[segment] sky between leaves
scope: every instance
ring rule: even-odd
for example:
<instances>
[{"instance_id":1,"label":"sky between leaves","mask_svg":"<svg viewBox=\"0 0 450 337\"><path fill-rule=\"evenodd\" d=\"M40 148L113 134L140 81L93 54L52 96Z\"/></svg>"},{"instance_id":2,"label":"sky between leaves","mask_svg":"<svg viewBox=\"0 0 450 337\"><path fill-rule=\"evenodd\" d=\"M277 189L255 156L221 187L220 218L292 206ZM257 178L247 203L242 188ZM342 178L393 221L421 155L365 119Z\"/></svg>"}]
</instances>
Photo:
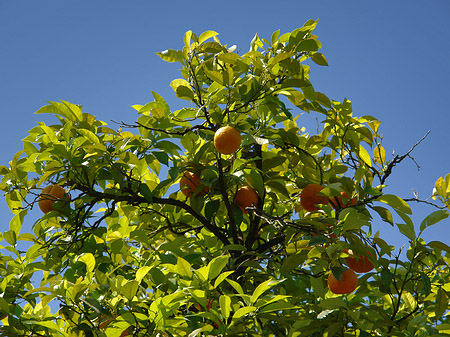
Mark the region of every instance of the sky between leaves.
<instances>
[{"instance_id":1,"label":"sky between leaves","mask_svg":"<svg viewBox=\"0 0 450 337\"><path fill-rule=\"evenodd\" d=\"M355 116L372 115L381 120L385 147L388 153L404 154L430 130L429 135L412 154L416 163L407 159L395 169L386 191L407 198L413 197L412 190L416 191L421 199L429 197L436 180L450 172L449 128L450 122L448 103L450 70L450 0L396 1L383 0L374 2L353 0L344 1L262 0L214 2L158 1L135 0L131 1L102 0L90 1L31 0L17 1L0 0L0 114L3 128L0 137L0 165L6 165L17 151L22 149L21 140L38 121L52 122L54 117L32 114L48 101L64 100L83 105L83 109L115 127L111 120L133 122L138 117L131 105L144 104L152 100L150 91L155 91L165 98L173 110L180 108L183 103L176 98L168 83L180 77L178 65L163 62L155 53L170 48L182 48L184 33L189 29L199 34L206 30L216 30L222 44L235 45L243 53L248 51L250 41L256 32L267 39L279 28L282 34L302 26L307 19L319 19L316 34L323 45L322 51L328 60L329 67L312 66L311 80L315 88L333 99L342 101L346 97L352 101ZM450 220L448 219L426 230L424 237L427 241L438 240L450 244ZM398 247L407 240L376 218L385 239ZM0 231L5 231L12 216L2 198L0 202ZM312 114L301 117L309 132L314 133L322 116ZM413 209L417 228L424 217L435 209L416 205ZM37 207L30 214L24 229L29 228L40 213Z\"/></svg>"}]
</instances>

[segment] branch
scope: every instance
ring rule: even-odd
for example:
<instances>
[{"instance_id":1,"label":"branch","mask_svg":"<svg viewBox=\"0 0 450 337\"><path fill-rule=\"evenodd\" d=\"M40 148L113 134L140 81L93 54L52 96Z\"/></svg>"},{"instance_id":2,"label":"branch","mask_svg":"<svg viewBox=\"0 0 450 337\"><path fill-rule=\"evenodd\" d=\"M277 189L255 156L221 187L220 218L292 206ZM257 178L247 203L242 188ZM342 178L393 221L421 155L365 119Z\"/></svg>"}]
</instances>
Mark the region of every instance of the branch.
<instances>
[{"instance_id":1,"label":"branch","mask_svg":"<svg viewBox=\"0 0 450 337\"><path fill-rule=\"evenodd\" d=\"M136 121L136 124L129 124L122 121L120 122L114 121L111 121L123 127L132 128L136 128L141 127L147 130L155 131L156 132L160 132L169 135L178 135L182 136L190 132L192 132L198 129L206 130L210 130L210 129L202 124L193 126L193 127L183 129L182 131L171 131L164 129L149 127L142 124Z\"/></svg>"},{"instance_id":2,"label":"branch","mask_svg":"<svg viewBox=\"0 0 450 337\"><path fill-rule=\"evenodd\" d=\"M390 162L386 169L386 170L380 180L380 185L384 185L385 182L388 177L392 174L392 170L395 166L401 162L407 157L408 157L414 160L410 155L413 150L430 134L429 130L419 141L415 143L407 153L401 156L397 155L394 158L392 162Z\"/></svg>"},{"instance_id":3,"label":"branch","mask_svg":"<svg viewBox=\"0 0 450 337\"><path fill-rule=\"evenodd\" d=\"M225 245L229 245L231 243L226 236L215 226L208 222L208 221L205 217L198 213L190 206L185 203L175 199L168 198L164 198L152 197L152 204L171 205L176 206L183 209L190 214L202 224L206 228L218 237L221 242ZM85 193L89 195L97 198L113 200L115 202L127 202L131 204L149 204L149 201L145 198L136 194L132 195L117 195L109 193L99 192L92 189L87 188L84 186L77 185L76 187Z\"/></svg>"}]
</instances>

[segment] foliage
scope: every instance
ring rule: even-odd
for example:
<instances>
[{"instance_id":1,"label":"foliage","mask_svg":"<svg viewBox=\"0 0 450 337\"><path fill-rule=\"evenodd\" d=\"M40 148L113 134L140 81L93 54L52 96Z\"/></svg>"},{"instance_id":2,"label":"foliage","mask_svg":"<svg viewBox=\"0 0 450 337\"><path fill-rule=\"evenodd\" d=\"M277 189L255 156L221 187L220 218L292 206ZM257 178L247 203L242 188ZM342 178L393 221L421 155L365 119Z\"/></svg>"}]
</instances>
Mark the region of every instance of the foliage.
<instances>
[{"instance_id":1,"label":"foliage","mask_svg":"<svg viewBox=\"0 0 450 337\"><path fill-rule=\"evenodd\" d=\"M6 244L0 259L0 312L4 314L2 333L9 336L190 336L210 335L250 336L450 336L450 323L446 314L450 290L449 259L450 247L441 241L426 242L420 237L425 229L448 217L447 207L450 194L450 177L437 180L434 197L444 204L415 226L409 204L401 197L383 192L393 168L408 155L386 158L377 118L353 116L351 100L336 101L315 90L310 81L310 65L327 66L326 57L318 51L322 46L313 33L317 21L307 21L303 27L282 35L276 31L268 41L255 36L248 52L242 55L220 42L213 30L197 35L188 30L181 50L167 50L158 54L164 61L180 63L182 78L170 82L177 97L186 101L186 107L173 112L162 97L153 91L153 102L134 106L138 114L137 122L115 129L67 101L51 102L36 112L56 115L55 125L37 124L23 141L23 150L16 154L8 166L0 166L1 186L14 217L1 237ZM327 277L331 271L338 280L346 268L344 248L363 253L368 246L374 253L368 257L376 269L359 276L359 287L349 295L335 295L327 289ZM33 225L32 233L21 230L31 209L36 208L42 188L50 184L62 185L71 198L54 203L55 210L41 216ZM344 208L327 204L312 213L301 208L299 200L303 186L321 184L323 197L349 196L358 199ZM230 124L242 133L242 146L232 155L220 155L212 145L216 129ZM383 221L395 227L410 240L406 254L401 254L372 229L372 223ZM247 215L233 202L236 191L247 184L259 194L258 206L249 206ZM178 183L187 170L200 176L204 193L182 194ZM322 129L312 135L301 126L303 113L313 113L322 119Z\"/></svg>"}]
</instances>

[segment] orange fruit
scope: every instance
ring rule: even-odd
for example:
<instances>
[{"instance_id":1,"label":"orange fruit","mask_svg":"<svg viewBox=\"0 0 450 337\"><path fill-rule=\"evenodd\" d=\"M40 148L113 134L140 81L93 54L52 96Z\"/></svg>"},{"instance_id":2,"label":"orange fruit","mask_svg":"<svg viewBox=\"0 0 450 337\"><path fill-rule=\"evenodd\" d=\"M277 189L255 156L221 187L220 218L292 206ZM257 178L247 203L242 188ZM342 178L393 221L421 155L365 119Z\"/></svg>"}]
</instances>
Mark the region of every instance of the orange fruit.
<instances>
[{"instance_id":1,"label":"orange fruit","mask_svg":"<svg viewBox=\"0 0 450 337\"><path fill-rule=\"evenodd\" d=\"M248 186L244 186L240 188L239 188L235 196L234 201L241 209L244 214L248 213L247 209L245 208L254 205L252 206L257 206L258 204L258 196L255 190Z\"/></svg>"},{"instance_id":2,"label":"orange fruit","mask_svg":"<svg viewBox=\"0 0 450 337\"><path fill-rule=\"evenodd\" d=\"M317 204L329 204L329 198L322 196L318 194L323 188L323 186L316 184L309 184L303 189L300 195L300 201L302 208L310 212L318 211Z\"/></svg>"},{"instance_id":3,"label":"orange fruit","mask_svg":"<svg viewBox=\"0 0 450 337\"><path fill-rule=\"evenodd\" d=\"M353 292L357 288L358 280L356 275L354 271L350 269L346 269L342 274L341 281L340 281L334 276L332 272L329 274L327 282L328 284L328 289L335 294L348 294Z\"/></svg>"},{"instance_id":4,"label":"orange fruit","mask_svg":"<svg viewBox=\"0 0 450 337\"><path fill-rule=\"evenodd\" d=\"M219 153L227 155L235 153L239 148L241 144L241 136L238 130L231 126L225 126L220 128L215 132L214 139L214 145L216 149Z\"/></svg>"},{"instance_id":5,"label":"orange fruit","mask_svg":"<svg viewBox=\"0 0 450 337\"><path fill-rule=\"evenodd\" d=\"M342 209L349 206L353 206L356 204L357 200L357 198L350 198L346 192L340 192L341 196L339 196L331 198L330 202L331 206L335 209ZM347 201L346 202L344 205L343 198Z\"/></svg>"},{"instance_id":6,"label":"orange fruit","mask_svg":"<svg viewBox=\"0 0 450 337\"><path fill-rule=\"evenodd\" d=\"M43 189L39 198L38 204L41 211L45 214L53 210L52 206L54 202L61 200L65 195L68 200L70 199L68 195L66 195L66 192L64 188L58 185L49 185Z\"/></svg>"},{"instance_id":7,"label":"orange fruit","mask_svg":"<svg viewBox=\"0 0 450 337\"><path fill-rule=\"evenodd\" d=\"M350 256L346 258L345 258L347 266L354 271L358 273L366 273L372 270L374 267L372 263L367 256L363 255L361 255L357 257L355 256ZM350 255L354 255L353 254L352 250L348 250L344 249L344 251ZM367 253L368 255L372 256L372 255L368 250Z\"/></svg>"},{"instance_id":8,"label":"orange fruit","mask_svg":"<svg viewBox=\"0 0 450 337\"><path fill-rule=\"evenodd\" d=\"M180 181L180 187L181 191L185 196L190 197L194 195L194 193L198 194L203 195L207 194L209 192L209 188L205 185L203 189L199 190L198 189L199 186L202 185L200 176L194 173L187 171L186 171Z\"/></svg>"}]
</instances>

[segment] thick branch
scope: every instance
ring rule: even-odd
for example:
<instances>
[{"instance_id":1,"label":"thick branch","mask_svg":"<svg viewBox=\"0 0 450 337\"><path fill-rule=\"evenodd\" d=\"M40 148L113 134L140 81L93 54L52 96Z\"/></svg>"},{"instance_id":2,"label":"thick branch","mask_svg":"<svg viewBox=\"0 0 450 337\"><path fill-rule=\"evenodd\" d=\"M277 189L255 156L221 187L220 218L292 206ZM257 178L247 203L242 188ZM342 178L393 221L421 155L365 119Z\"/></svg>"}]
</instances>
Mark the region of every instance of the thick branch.
<instances>
[{"instance_id":1,"label":"thick branch","mask_svg":"<svg viewBox=\"0 0 450 337\"><path fill-rule=\"evenodd\" d=\"M205 217L198 213L190 206L185 203L175 199L168 198L164 198L152 197L152 204L169 205L176 206L183 209L190 214L202 224L206 228L214 234L215 234L220 241L225 245L231 244L226 236L215 226L208 222L208 221ZM108 200L112 200L116 202L127 202L131 204L150 204L149 201L145 198L136 194L134 195L117 195L109 193L99 192L92 189L89 189L83 186L77 185L76 187L87 194L94 197Z\"/></svg>"}]
</instances>

